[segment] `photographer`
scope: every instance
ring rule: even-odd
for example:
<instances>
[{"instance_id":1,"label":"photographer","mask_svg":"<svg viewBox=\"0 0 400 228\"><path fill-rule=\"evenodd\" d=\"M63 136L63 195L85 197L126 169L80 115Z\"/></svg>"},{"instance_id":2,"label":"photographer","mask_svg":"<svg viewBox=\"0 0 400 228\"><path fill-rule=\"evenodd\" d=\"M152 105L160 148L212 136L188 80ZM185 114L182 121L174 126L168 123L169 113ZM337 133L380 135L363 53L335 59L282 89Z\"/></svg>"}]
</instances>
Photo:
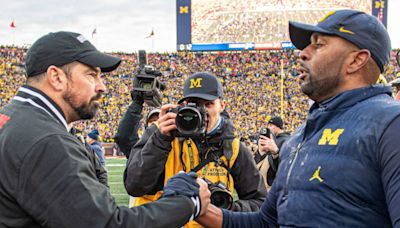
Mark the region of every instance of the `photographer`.
<instances>
[{"instance_id":1,"label":"photographer","mask_svg":"<svg viewBox=\"0 0 400 228\"><path fill-rule=\"evenodd\" d=\"M266 195L266 189L249 151L234 135L232 122L227 118L221 116L226 104L223 98L222 86L217 77L208 73L195 73L184 81L184 98L179 102L188 105L195 103L201 115L204 106L206 112L204 124L205 128L204 133L183 136L177 130L176 114L170 109L176 109L177 105L169 104L162 106L159 120L154 124L148 127L139 142L133 147L128 163L124 180L126 189L129 194L137 197L136 206L159 198L164 185L169 178L181 170L187 172L194 170L202 177L207 179L213 183L223 183L232 196L235 189L239 199L231 204L228 209L235 211L257 211ZM186 227L192 227L191 223Z\"/></svg>"},{"instance_id":2,"label":"photographer","mask_svg":"<svg viewBox=\"0 0 400 228\"><path fill-rule=\"evenodd\" d=\"M117 133L115 137L115 140L121 152L128 158L132 147L136 144L139 139L138 133L140 121L142 118L143 105L145 102L150 106L157 107L161 106L162 95L161 91L165 89L165 85L156 77L161 76L161 72L155 69L151 66L147 65L147 58L145 50L139 50L138 55L138 62L139 68L135 75L133 87L131 94L132 102L118 125ZM145 122L145 127L158 119L159 109L154 109L148 113Z\"/></svg>"},{"instance_id":3,"label":"photographer","mask_svg":"<svg viewBox=\"0 0 400 228\"><path fill-rule=\"evenodd\" d=\"M122 153L124 153L127 158L129 158L130 152L132 147L136 144L139 139L138 131L140 126L140 120L142 119L142 115L144 100L142 92L137 91L133 90L131 93L132 102L120 122L118 126L117 135L116 133L115 139L118 146ZM146 118L145 123L146 126L150 125L154 121L158 120L159 109L154 109L149 112Z\"/></svg>"}]
</instances>

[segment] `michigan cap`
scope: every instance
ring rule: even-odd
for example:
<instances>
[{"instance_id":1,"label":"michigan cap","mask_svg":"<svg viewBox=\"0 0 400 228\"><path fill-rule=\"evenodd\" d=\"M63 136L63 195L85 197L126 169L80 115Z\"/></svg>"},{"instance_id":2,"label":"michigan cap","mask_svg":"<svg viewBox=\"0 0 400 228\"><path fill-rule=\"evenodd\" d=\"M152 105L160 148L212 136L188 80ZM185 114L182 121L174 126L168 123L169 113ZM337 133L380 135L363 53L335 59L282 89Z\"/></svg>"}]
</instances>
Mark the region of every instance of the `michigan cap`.
<instances>
[{"instance_id":1,"label":"michigan cap","mask_svg":"<svg viewBox=\"0 0 400 228\"><path fill-rule=\"evenodd\" d=\"M182 102L188 98L199 98L210 101L214 100L218 98L224 98L223 89L221 83L216 76L207 72L198 72L200 73L195 73L190 76L185 80L184 85L183 97L178 103Z\"/></svg>"},{"instance_id":2,"label":"michigan cap","mask_svg":"<svg viewBox=\"0 0 400 228\"><path fill-rule=\"evenodd\" d=\"M108 72L114 70L119 66L121 59L113 56L102 53L95 48L83 35L77 33L62 31L58 32L50 33L39 38L29 49L27 53L27 58L25 62L25 67L27 76L30 77L38 75L47 71L47 68L52 65L59 67L72 62L77 61L93 67L100 67L102 72Z\"/></svg>"},{"instance_id":3,"label":"michigan cap","mask_svg":"<svg viewBox=\"0 0 400 228\"><path fill-rule=\"evenodd\" d=\"M316 25L312 25L295 22L289 22L289 32L290 38L294 46L299 49L302 50L310 44L311 35L315 32L325 34L338 36L354 44L361 49L366 49L370 51L373 58L383 73L384 67L389 61L391 48L391 43L389 35L385 27L375 17L360 11L352 10L339 10L337 11L333 11L328 14Z\"/></svg>"}]
</instances>

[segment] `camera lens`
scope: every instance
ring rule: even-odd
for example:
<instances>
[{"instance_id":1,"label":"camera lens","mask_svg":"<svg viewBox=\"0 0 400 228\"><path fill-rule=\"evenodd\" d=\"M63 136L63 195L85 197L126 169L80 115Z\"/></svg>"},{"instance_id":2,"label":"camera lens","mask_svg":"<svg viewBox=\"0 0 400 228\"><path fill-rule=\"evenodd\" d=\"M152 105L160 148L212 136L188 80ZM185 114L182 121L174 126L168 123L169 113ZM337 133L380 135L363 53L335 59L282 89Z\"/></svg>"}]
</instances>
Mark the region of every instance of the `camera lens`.
<instances>
[{"instance_id":1,"label":"camera lens","mask_svg":"<svg viewBox=\"0 0 400 228\"><path fill-rule=\"evenodd\" d=\"M211 196L211 203L216 206L220 208L228 209L231 207L232 203L232 198L229 193L228 193L221 191L215 191Z\"/></svg>"},{"instance_id":2,"label":"camera lens","mask_svg":"<svg viewBox=\"0 0 400 228\"><path fill-rule=\"evenodd\" d=\"M176 122L177 128L181 133L188 134L193 134L197 132L201 127L202 120L200 114L195 108L189 107L184 107L177 113Z\"/></svg>"}]
</instances>

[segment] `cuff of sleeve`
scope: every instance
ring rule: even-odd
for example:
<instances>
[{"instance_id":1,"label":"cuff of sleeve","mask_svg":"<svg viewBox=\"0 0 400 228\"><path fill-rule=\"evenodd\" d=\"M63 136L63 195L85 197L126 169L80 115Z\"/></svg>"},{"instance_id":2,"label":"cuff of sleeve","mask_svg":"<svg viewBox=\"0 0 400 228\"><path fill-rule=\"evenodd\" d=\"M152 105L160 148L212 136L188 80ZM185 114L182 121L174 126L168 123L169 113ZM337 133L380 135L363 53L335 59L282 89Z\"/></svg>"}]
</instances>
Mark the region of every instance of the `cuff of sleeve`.
<instances>
[{"instance_id":1,"label":"cuff of sleeve","mask_svg":"<svg viewBox=\"0 0 400 228\"><path fill-rule=\"evenodd\" d=\"M168 156L170 151L171 151L172 147L171 141L172 142L174 138L175 137L163 135L160 131L161 130L157 129L154 134L153 137L156 142L155 144L159 146L162 150L163 151L165 151L165 156Z\"/></svg>"},{"instance_id":2,"label":"cuff of sleeve","mask_svg":"<svg viewBox=\"0 0 400 228\"><path fill-rule=\"evenodd\" d=\"M229 224L231 212L225 209L222 209L223 218L222 225L223 228L225 227L229 227Z\"/></svg>"},{"instance_id":3,"label":"cuff of sleeve","mask_svg":"<svg viewBox=\"0 0 400 228\"><path fill-rule=\"evenodd\" d=\"M192 197L189 199L191 199L194 205L194 212L190 218L189 222L190 221L191 221L199 216L201 209L201 200L200 202L199 197Z\"/></svg>"},{"instance_id":4,"label":"cuff of sleeve","mask_svg":"<svg viewBox=\"0 0 400 228\"><path fill-rule=\"evenodd\" d=\"M156 132L157 137L164 141L172 142L174 138L173 136L164 135L160 132L159 128Z\"/></svg>"}]
</instances>

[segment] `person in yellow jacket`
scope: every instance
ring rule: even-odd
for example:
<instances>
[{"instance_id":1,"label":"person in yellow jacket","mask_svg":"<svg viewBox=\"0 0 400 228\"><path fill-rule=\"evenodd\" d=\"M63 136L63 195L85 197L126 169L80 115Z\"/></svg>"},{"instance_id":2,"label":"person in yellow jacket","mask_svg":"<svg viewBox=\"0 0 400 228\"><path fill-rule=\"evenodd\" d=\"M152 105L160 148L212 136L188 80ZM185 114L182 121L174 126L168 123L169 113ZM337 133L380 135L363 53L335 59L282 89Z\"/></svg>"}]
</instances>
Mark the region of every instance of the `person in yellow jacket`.
<instances>
[{"instance_id":1,"label":"person in yellow jacket","mask_svg":"<svg viewBox=\"0 0 400 228\"><path fill-rule=\"evenodd\" d=\"M233 197L236 191L238 199L226 207L233 211L243 211L247 212L259 210L267 192L263 180L256 167L251 154L247 147L234 136L233 124L224 110L227 102L223 100L224 95L221 83L216 76L205 72L200 72L192 75L185 80L183 98L178 102L183 106L194 103L199 111L204 110L203 123L198 132L186 135L177 129L176 120L177 114L171 110L176 109L177 105L169 104L162 106L158 121L147 128L139 142L132 149L124 176L125 188L129 194L136 197L135 205L139 205L156 200L161 196L163 187L170 177L182 170L186 172L194 171L214 185L222 183ZM184 227L201 227L197 224L192 222ZM211 201L215 203L212 193Z\"/></svg>"}]
</instances>

